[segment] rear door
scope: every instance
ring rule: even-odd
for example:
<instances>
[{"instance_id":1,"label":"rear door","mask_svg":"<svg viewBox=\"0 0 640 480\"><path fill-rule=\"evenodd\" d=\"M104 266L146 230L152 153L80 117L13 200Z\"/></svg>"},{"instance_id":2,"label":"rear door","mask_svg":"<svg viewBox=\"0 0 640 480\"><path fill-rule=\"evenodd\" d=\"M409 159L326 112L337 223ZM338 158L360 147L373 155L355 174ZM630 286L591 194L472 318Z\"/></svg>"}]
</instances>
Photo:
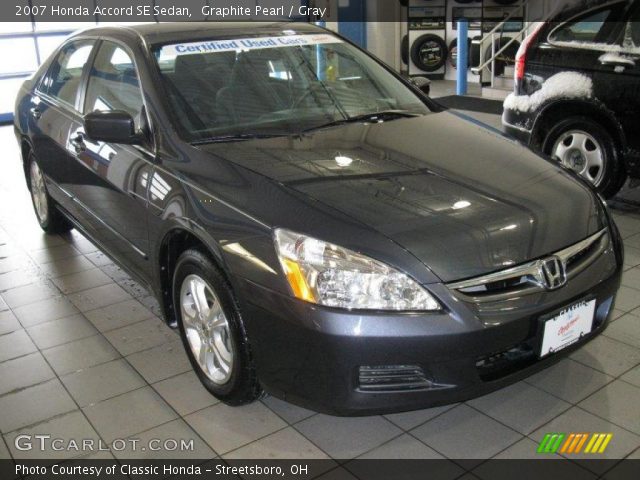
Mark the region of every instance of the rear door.
<instances>
[{"instance_id":1,"label":"rear door","mask_svg":"<svg viewBox=\"0 0 640 480\"><path fill-rule=\"evenodd\" d=\"M594 88L594 97L607 103L618 94L612 83L616 80L615 72L601 61L601 57L609 51L616 48L624 25L623 21L628 9L628 1L618 1L580 14L570 20L551 29L547 39L548 43L539 45L535 56L536 72L542 73L542 77L546 79L562 71L577 71L584 74L593 80Z\"/></svg>"},{"instance_id":2,"label":"rear door","mask_svg":"<svg viewBox=\"0 0 640 480\"><path fill-rule=\"evenodd\" d=\"M612 64L608 67L615 69L617 78L615 87L619 100L612 105L616 112L625 132L630 149L629 156L627 160L630 171L634 177L640 176L640 138L638 134L640 127L640 3L630 16L623 34L621 43L622 49L620 54L611 58Z\"/></svg>"},{"instance_id":3,"label":"rear door","mask_svg":"<svg viewBox=\"0 0 640 480\"><path fill-rule=\"evenodd\" d=\"M93 227L99 232L99 239L104 247L141 277L146 278L148 272L147 187L154 160L154 148L141 92L137 67L132 55L124 45L104 39L99 45L88 75L82 110L84 114L95 111L121 110L127 112L134 118L137 130L143 133L147 140L141 145L127 145L94 141L86 136L82 125L70 133L69 148L75 158L77 175L72 190L79 203L90 214Z\"/></svg>"},{"instance_id":4,"label":"rear door","mask_svg":"<svg viewBox=\"0 0 640 480\"><path fill-rule=\"evenodd\" d=\"M78 128L82 121L79 103L79 96L81 84L88 70L89 60L96 42L88 39L72 41L62 47L32 97L29 112L29 129L32 133L34 152L45 175L49 192L65 208L82 221L82 214L78 211L67 193L74 182L74 159L68 155L67 144L70 132Z\"/></svg>"}]
</instances>

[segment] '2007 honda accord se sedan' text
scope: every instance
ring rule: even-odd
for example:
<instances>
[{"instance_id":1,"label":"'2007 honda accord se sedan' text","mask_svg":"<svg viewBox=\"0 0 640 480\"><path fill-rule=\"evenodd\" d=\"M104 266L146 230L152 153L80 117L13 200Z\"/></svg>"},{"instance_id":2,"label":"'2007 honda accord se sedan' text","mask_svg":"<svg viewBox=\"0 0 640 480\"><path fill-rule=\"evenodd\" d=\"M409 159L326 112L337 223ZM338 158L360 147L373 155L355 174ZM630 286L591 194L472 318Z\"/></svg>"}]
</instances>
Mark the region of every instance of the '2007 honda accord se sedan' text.
<instances>
[{"instance_id":1,"label":"'2007 honda accord se sedan' text","mask_svg":"<svg viewBox=\"0 0 640 480\"><path fill-rule=\"evenodd\" d=\"M578 176L529 151L511 139L460 114L445 110L380 62L338 35L312 25L285 23L223 24L170 24L88 29L69 38L22 87L16 103L15 129L38 222L46 232L59 233L76 227L158 297L167 323L179 329L188 356L204 387L224 402L237 406L258 398L263 391L310 408L339 415L359 415L409 410L467 399L509 384L549 365L603 331L612 310L620 280L623 253L620 236L602 200Z\"/></svg>"}]
</instances>

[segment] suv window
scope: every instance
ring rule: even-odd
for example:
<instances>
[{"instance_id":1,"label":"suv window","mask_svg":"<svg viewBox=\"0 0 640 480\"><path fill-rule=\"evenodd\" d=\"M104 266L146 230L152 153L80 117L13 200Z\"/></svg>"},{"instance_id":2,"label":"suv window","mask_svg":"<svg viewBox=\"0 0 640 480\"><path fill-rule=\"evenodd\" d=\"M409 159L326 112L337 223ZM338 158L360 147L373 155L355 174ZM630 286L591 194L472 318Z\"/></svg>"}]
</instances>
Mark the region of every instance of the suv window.
<instances>
[{"instance_id":1,"label":"suv window","mask_svg":"<svg viewBox=\"0 0 640 480\"><path fill-rule=\"evenodd\" d=\"M603 44L614 43L616 39L611 36L616 27L616 20L618 20L624 4L615 4L595 12L590 12L560 27L552 32L549 39L552 42L568 42L591 43L599 43Z\"/></svg>"},{"instance_id":2,"label":"suv window","mask_svg":"<svg viewBox=\"0 0 640 480\"><path fill-rule=\"evenodd\" d=\"M630 49L640 49L640 8L638 8L632 15L627 25L624 39L623 46L625 50Z\"/></svg>"},{"instance_id":3,"label":"suv window","mask_svg":"<svg viewBox=\"0 0 640 480\"><path fill-rule=\"evenodd\" d=\"M129 113L134 119L136 123L136 127L140 128L140 120L143 104L138 75L133 60L123 48L112 42L104 41L100 47L90 72L85 101L84 112L119 110Z\"/></svg>"},{"instance_id":4,"label":"suv window","mask_svg":"<svg viewBox=\"0 0 640 480\"><path fill-rule=\"evenodd\" d=\"M81 80L84 67L88 60L92 50L94 41L76 41L64 46L52 64L46 77L43 84L42 90L49 95L72 107L75 107L76 98Z\"/></svg>"}]
</instances>

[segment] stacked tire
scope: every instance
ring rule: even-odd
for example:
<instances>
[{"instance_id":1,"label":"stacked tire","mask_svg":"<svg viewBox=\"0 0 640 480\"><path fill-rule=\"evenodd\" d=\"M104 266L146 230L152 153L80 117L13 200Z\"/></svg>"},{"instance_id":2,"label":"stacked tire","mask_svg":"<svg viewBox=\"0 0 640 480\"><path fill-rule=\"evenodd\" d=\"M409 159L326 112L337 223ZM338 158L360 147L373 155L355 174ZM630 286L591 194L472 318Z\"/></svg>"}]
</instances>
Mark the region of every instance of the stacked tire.
<instances>
[{"instance_id":1,"label":"stacked tire","mask_svg":"<svg viewBox=\"0 0 640 480\"><path fill-rule=\"evenodd\" d=\"M448 56L450 65L455 69L457 69L458 42L458 39L455 39L449 43L449 54ZM472 47L472 42L470 38L468 41L468 67L472 66L472 57L471 53Z\"/></svg>"},{"instance_id":2,"label":"stacked tire","mask_svg":"<svg viewBox=\"0 0 640 480\"><path fill-rule=\"evenodd\" d=\"M410 57L414 65L421 70L425 72L434 72L444 67L448 57L448 48L443 38L433 34L426 34L419 37L411 46Z\"/></svg>"}]
</instances>

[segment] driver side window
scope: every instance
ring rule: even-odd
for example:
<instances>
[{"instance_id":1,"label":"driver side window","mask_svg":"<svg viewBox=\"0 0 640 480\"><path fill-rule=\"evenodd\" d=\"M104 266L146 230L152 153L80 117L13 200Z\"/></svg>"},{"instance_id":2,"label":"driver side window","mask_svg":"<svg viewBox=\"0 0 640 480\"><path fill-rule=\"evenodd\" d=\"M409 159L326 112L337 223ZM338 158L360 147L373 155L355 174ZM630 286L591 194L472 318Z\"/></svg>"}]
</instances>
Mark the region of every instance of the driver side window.
<instances>
[{"instance_id":1,"label":"driver side window","mask_svg":"<svg viewBox=\"0 0 640 480\"><path fill-rule=\"evenodd\" d=\"M123 48L112 42L104 41L100 47L90 72L84 108L84 112L120 110L129 113L135 121L136 128L140 130L143 116L143 103L137 71L132 58Z\"/></svg>"}]
</instances>

